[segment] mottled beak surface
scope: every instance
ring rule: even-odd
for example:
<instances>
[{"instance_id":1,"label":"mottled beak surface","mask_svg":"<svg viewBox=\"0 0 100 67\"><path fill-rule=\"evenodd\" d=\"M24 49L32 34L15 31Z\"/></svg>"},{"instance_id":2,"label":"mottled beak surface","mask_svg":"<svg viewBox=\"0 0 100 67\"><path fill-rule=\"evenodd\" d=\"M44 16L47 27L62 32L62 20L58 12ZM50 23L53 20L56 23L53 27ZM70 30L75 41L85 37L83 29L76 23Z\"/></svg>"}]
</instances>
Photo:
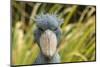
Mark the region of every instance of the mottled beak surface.
<instances>
[{"instance_id":1,"label":"mottled beak surface","mask_svg":"<svg viewBox=\"0 0 100 67\"><path fill-rule=\"evenodd\" d=\"M42 51L42 52L46 57L50 58L55 54L57 46L57 39L56 35L53 31L49 30L47 30L43 33L42 34L40 38L40 47Z\"/></svg>"}]
</instances>

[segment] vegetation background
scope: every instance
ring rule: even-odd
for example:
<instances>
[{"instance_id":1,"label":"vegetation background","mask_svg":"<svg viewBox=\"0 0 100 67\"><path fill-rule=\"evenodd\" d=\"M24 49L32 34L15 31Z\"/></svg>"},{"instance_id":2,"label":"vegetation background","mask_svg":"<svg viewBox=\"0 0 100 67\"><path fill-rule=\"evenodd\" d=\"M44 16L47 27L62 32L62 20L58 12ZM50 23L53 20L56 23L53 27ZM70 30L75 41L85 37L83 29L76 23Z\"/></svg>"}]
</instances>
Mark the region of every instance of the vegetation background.
<instances>
[{"instance_id":1,"label":"vegetation background","mask_svg":"<svg viewBox=\"0 0 100 67\"><path fill-rule=\"evenodd\" d=\"M33 64L36 58L39 53L40 50L39 49L36 42L34 40L34 35L33 35L35 28L36 30L36 25L33 19L34 19L34 17L42 12L45 13L53 13L57 14L59 18L63 18L64 19L64 23L61 25L62 33L62 38L60 43L60 47L58 49L61 59L61 63L69 62L94 61L96 60L96 7L91 5L81 5L65 4L47 3L39 3L33 2L15 1L13 0L12 3L11 8L12 6L12 14L11 31L11 57L12 65L24 65Z\"/></svg>"}]
</instances>

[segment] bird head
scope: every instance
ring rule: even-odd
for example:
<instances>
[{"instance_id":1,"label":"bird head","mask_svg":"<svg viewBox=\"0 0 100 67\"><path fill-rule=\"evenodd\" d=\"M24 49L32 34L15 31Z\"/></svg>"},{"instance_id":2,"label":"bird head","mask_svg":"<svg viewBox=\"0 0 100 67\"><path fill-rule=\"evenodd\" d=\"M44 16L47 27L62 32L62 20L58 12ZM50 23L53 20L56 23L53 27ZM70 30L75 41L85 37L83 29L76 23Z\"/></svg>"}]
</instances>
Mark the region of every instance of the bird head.
<instances>
[{"instance_id":1,"label":"bird head","mask_svg":"<svg viewBox=\"0 0 100 67\"><path fill-rule=\"evenodd\" d=\"M58 45L61 34L60 25L62 24L63 20L63 19L58 18L57 15L53 14L39 14L41 15L37 15L35 19L37 27L36 31L35 32L35 37L36 41L37 41L42 53L43 53L43 55L49 58L53 57L53 56L55 53L57 49L57 45Z\"/></svg>"}]
</instances>

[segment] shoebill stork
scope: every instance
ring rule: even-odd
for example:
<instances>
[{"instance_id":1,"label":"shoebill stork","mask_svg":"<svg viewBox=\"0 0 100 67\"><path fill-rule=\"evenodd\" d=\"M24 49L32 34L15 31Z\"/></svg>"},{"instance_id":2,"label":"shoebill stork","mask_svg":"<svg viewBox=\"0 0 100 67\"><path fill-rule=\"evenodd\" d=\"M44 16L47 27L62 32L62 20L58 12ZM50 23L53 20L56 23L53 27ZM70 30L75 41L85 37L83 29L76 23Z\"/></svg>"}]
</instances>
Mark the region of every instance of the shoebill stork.
<instances>
[{"instance_id":1,"label":"shoebill stork","mask_svg":"<svg viewBox=\"0 0 100 67\"><path fill-rule=\"evenodd\" d=\"M36 29L34 34L35 38L36 41L40 49L40 52L36 59L35 63L33 64L39 64L54 63L60 63L60 57L58 53L57 48L59 47L59 43L61 38L61 32L60 25L62 24L63 20L63 19L58 18L57 15L53 14L55 15L51 14L39 14L41 15L37 15L35 19L36 25L37 25L37 29Z\"/></svg>"}]
</instances>

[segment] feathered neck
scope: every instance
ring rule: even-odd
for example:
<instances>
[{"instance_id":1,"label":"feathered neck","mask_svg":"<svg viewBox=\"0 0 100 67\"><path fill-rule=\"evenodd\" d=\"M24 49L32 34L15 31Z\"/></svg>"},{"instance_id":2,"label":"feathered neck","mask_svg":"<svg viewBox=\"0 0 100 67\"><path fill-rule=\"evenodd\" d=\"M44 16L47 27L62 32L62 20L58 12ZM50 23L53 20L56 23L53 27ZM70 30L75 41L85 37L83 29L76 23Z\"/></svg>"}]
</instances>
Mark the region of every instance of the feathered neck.
<instances>
[{"instance_id":1,"label":"feathered neck","mask_svg":"<svg viewBox=\"0 0 100 67\"><path fill-rule=\"evenodd\" d=\"M50 59L46 58L42 53L41 51L35 62L35 64L42 64L55 63L60 63L60 57L57 51L54 56Z\"/></svg>"}]
</instances>

